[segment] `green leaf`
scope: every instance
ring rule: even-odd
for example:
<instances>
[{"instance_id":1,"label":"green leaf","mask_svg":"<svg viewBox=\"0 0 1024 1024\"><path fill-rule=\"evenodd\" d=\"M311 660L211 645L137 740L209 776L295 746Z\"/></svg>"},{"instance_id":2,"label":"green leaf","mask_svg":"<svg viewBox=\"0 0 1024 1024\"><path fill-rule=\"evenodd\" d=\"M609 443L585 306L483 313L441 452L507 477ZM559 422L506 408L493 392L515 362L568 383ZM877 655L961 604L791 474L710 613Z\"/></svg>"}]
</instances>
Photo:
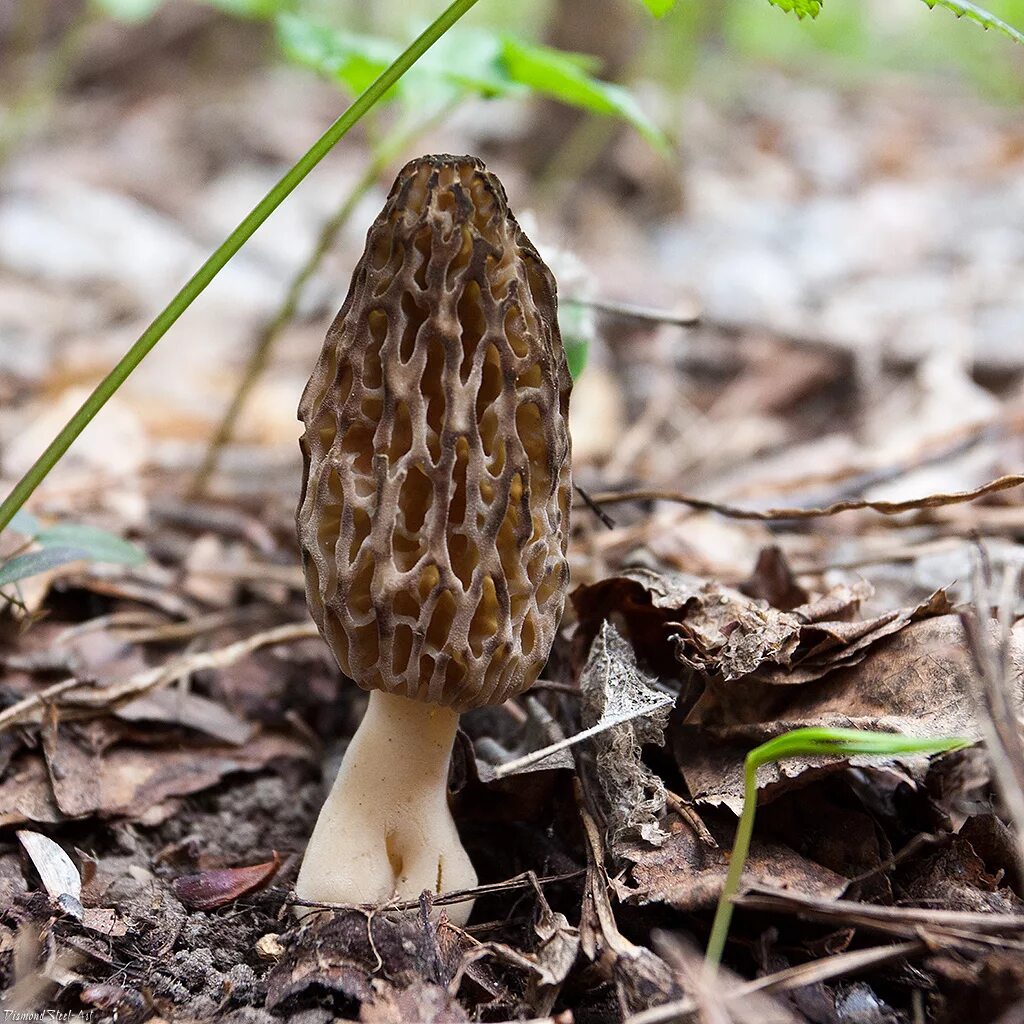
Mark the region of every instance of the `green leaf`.
<instances>
[{"instance_id":1,"label":"green leaf","mask_svg":"<svg viewBox=\"0 0 1024 1024\"><path fill-rule=\"evenodd\" d=\"M655 17L661 18L674 8L676 0L642 0L642 2Z\"/></svg>"},{"instance_id":2,"label":"green leaf","mask_svg":"<svg viewBox=\"0 0 1024 1024\"><path fill-rule=\"evenodd\" d=\"M130 565L137 565L145 560L145 553L134 545L108 532L91 526L78 524L62 524L41 528L35 518L21 512L12 523L21 532L31 534L39 549L15 557L0 565L0 587L72 562L85 561Z\"/></svg>"},{"instance_id":3,"label":"green leaf","mask_svg":"<svg viewBox=\"0 0 1024 1024\"><path fill-rule=\"evenodd\" d=\"M93 0L95 7L102 12L113 18L127 22L141 22L151 17L162 4L164 0Z\"/></svg>"},{"instance_id":4,"label":"green leaf","mask_svg":"<svg viewBox=\"0 0 1024 1024\"><path fill-rule=\"evenodd\" d=\"M19 510L12 519L9 525L12 530L28 537L34 537L41 528L40 524L36 517L23 510Z\"/></svg>"},{"instance_id":5,"label":"green leaf","mask_svg":"<svg viewBox=\"0 0 1024 1024\"><path fill-rule=\"evenodd\" d=\"M202 0L206 5L217 9L232 16L259 20L269 19L290 9L293 4L288 0Z\"/></svg>"},{"instance_id":6,"label":"green leaf","mask_svg":"<svg viewBox=\"0 0 1024 1024\"><path fill-rule=\"evenodd\" d=\"M595 77L599 62L592 56L533 46L512 36L499 36L483 30L462 29L444 35L388 96L418 110L440 111L469 95L493 98L535 92L587 110L623 118L639 130L652 144L663 150L668 147L665 138L626 89ZM305 18L283 13L276 20L279 44L286 58L333 79L349 91L358 92L390 63L400 48L389 40L356 34L310 22Z\"/></svg>"},{"instance_id":7,"label":"green leaf","mask_svg":"<svg viewBox=\"0 0 1024 1024\"><path fill-rule=\"evenodd\" d=\"M335 80L353 94L359 94L388 67L400 51L399 47L376 37L358 35L315 24L308 19L284 13L276 18L278 43L286 58Z\"/></svg>"},{"instance_id":8,"label":"green leaf","mask_svg":"<svg viewBox=\"0 0 1024 1024\"><path fill-rule=\"evenodd\" d=\"M93 561L127 565L137 565L143 562L146 556L141 549L117 536L95 527L81 524L60 524L44 528L35 534L35 541L44 549L73 549L80 552L79 556Z\"/></svg>"},{"instance_id":9,"label":"green leaf","mask_svg":"<svg viewBox=\"0 0 1024 1024\"><path fill-rule=\"evenodd\" d=\"M969 745L973 742L969 738L944 736L916 737L901 734L840 729L800 728L786 733L756 748L747 755L747 770L755 772L758 767L792 756L812 756L874 754L891 756L914 753L935 753Z\"/></svg>"},{"instance_id":10,"label":"green leaf","mask_svg":"<svg viewBox=\"0 0 1024 1024\"><path fill-rule=\"evenodd\" d=\"M964 17L987 30L992 29L1005 35L1019 44L1024 45L1024 33L969 0L922 0L931 10L938 6L950 11L958 18Z\"/></svg>"},{"instance_id":11,"label":"green leaf","mask_svg":"<svg viewBox=\"0 0 1024 1024\"><path fill-rule=\"evenodd\" d=\"M587 364L589 351L589 343L583 338L564 338L564 347L569 371L573 381L577 380L584 370Z\"/></svg>"},{"instance_id":12,"label":"green leaf","mask_svg":"<svg viewBox=\"0 0 1024 1024\"><path fill-rule=\"evenodd\" d=\"M87 553L77 548L64 546L46 548L17 556L0 565L0 587L5 586L63 565L88 559Z\"/></svg>"},{"instance_id":13,"label":"green leaf","mask_svg":"<svg viewBox=\"0 0 1024 1024\"><path fill-rule=\"evenodd\" d=\"M592 76L580 56L545 47L527 44L508 35L502 38L502 65L511 79L540 93L568 104L602 114L621 117L638 130L653 146L665 152L668 148L667 141L658 127L647 117L628 90L616 84L605 82Z\"/></svg>"},{"instance_id":14,"label":"green leaf","mask_svg":"<svg viewBox=\"0 0 1024 1024\"><path fill-rule=\"evenodd\" d=\"M793 12L801 19L805 17L816 18L821 10L824 0L768 0L771 4L786 12Z\"/></svg>"}]
</instances>

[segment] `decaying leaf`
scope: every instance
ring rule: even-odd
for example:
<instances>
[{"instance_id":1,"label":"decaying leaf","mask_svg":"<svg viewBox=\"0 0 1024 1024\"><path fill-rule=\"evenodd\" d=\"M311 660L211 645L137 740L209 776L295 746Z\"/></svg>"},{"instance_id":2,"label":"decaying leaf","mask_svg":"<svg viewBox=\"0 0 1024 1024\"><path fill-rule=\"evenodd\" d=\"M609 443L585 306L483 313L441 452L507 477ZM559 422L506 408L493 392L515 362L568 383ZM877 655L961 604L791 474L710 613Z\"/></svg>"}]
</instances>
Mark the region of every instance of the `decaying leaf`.
<instances>
[{"instance_id":1,"label":"decaying leaf","mask_svg":"<svg viewBox=\"0 0 1024 1024\"><path fill-rule=\"evenodd\" d=\"M463 954L459 947L452 951L453 960L442 959L442 945L436 941L433 925L425 927L419 916L384 912L369 914L360 911L337 912L303 930L269 975L266 1005L272 1011L299 1005L303 1002L315 1004L324 997L340 996L364 1004L373 1003L378 996L370 979L385 980L402 990L419 980L435 984L448 979L437 975L454 976L456 964Z\"/></svg>"},{"instance_id":2,"label":"decaying leaf","mask_svg":"<svg viewBox=\"0 0 1024 1024\"><path fill-rule=\"evenodd\" d=\"M531 956L537 964L540 984L552 988L559 986L568 976L580 950L580 929L572 927L564 914L551 909L542 889L537 887L538 914L534 929L541 943Z\"/></svg>"},{"instance_id":3,"label":"decaying leaf","mask_svg":"<svg viewBox=\"0 0 1024 1024\"><path fill-rule=\"evenodd\" d=\"M254 772L279 759L306 760L310 757L309 747L288 736L266 732L256 737L243 748L227 745L203 744L190 747L146 747L127 744L118 745L107 751L94 769L98 775L98 785L90 779L78 793L80 813L110 817L137 818L171 798L199 792L234 772ZM34 757L16 763L16 768L0 785L0 824L19 824L26 821L55 822L63 817L54 800L50 779L42 762ZM84 798L91 793L89 804Z\"/></svg>"},{"instance_id":4,"label":"decaying leaf","mask_svg":"<svg viewBox=\"0 0 1024 1024\"><path fill-rule=\"evenodd\" d=\"M659 827L658 820L665 808L664 782L644 764L641 758L641 745L651 743L661 745L674 697L658 688L653 680L638 669L634 652L611 624L605 621L593 644L581 678L583 724L588 730L603 722L624 721L597 734L593 741L596 751L596 780L604 795L610 842L630 833L636 833L649 843L658 845L668 837Z\"/></svg>"},{"instance_id":5,"label":"decaying leaf","mask_svg":"<svg viewBox=\"0 0 1024 1024\"><path fill-rule=\"evenodd\" d=\"M969 694L974 669L958 616L947 615L906 623L902 629L872 646L860 664L836 670L810 685L781 688L757 679L721 684L714 682L672 738L680 766L692 794L706 803L725 804L737 814L742 806L742 764L747 750L787 730L805 726L848 728L898 732L912 736L977 734ZM893 759L860 756L848 759L796 758L759 770L759 786L769 790L810 770L831 772L848 764L882 766ZM1024 630L1015 631L1017 665L1024 665ZM927 759L902 757L899 763L923 765Z\"/></svg>"},{"instance_id":6,"label":"decaying leaf","mask_svg":"<svg viewBox=\"0 0 1024 1024\"><path fill-rule=\"evenodd\" d=\"M686 827L672 835L658 850L639 844L620 848L621 855L632 864L630 872L633 887L622 886L619 891L628 902L637 904L664 903L684 912L693 912L712 908L720 895L728 868L729 856L725 849L711 849ZM806 858L779 842L755 839L752 844L745 872L747 881L825 898L839 896L846 889L848 879Z\"/></svg>"},{"instance_id":7,"label":"decaying leaf","mask_svg":"<svg viewBox=\"0 0 1024 1024\"><path fill-rule=\"evenodd\" d=\"M616 922L610 896L611 886L604 865L605 853L599 829L590 813L581 805L580 810L587 846L587 878L580 927L581 950L613 983L620 1012L623 1017L682 995L678 981L670 967L650 949L634 943L621 934Z\"/></svg>"},{"instance_id":8,"label":"decaying leaf","mask_svg":"<svg viewBox=\"0 0 1024 1024\"><path fill-rule=\"evenodd\" d=\"M373 1000L361 1006L359 1019L362 1024L407 1024L413 1020L421 1024L461 1024L470 1020L460 1005L446 989L435 983L417 979L403 989L382 980L373 982Z\"/></svg>"},{"instance_id":9,"label":"decaying leaf","mask_svg":"<svg viewBox=\"0 0 1024 1024\"><path fill-rule=\"evenodd\" d=\"M576 590L572 597L580 617L583 636L593 636L603 621L613 614L625 624L627 637L650 665L671 674L673 661L703 676L728 682L755 675L765 681L787 686L814 681L837 667L861 661L872 644L920 619L949 613L952 609L943 590L913 608L892 611L868 620L855 620L855 613L873 589L863 582L853 586L841 584L812 601L786 611L770 606L767 601L717 582L682 573L659 574L639 568Z\"/></svg>"},{"instance_id":10,"label":"decaying leaf","mask_svg":"<svg viewBox=\"0 0 1024 1024\"><path fill-rule=\"evenodd\" d=\"M656 666L670 664L673 659L697 671L721 673L726 679L749 673L766 661L786 665L797 647L801 622L797 617L716 582L683 573L660 574L639 568L576 590L572 595L584 636L594 636L603 621L614 613L624 624L635 650L643 652L644 661Z\"/></svg>"},{"instance_id":11,"label":"decaying leaf","mask_svg":"<svg viewBox=\"0 0 1024 1024\"><path fill-rule=\"evenodd\" d=\"M227 905L242 896L260 889L269 884L281 866L280 856L275 851L272 860L260 864L235 868L213 869L195 874L180 876L172 882L172 890L185 906L198 910L208 910Z\"/></svg>"}]
</instances>

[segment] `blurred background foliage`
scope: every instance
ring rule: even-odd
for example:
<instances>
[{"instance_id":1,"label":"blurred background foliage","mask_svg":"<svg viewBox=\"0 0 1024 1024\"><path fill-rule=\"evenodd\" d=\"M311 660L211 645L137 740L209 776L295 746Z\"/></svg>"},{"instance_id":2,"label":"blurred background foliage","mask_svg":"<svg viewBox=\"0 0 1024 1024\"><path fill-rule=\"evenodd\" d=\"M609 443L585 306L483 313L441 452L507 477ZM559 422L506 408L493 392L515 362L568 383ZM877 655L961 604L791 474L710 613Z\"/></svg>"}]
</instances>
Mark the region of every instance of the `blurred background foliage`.
<instances>
[{"instance_id":1,"label":"blurred background foliage","mask_svg":"<svg viewBox=\"0 0 1024 1024\"><path fill-rule=\"evenodd\" d=\"M1010 103L1024 97L1024 57L995 32L980 31L939 8L931 10L916 0L828 0L818 18L798 20L763 0L679 0L665 18L655 24L639 0L614 0L624 11L621 21L633 38L620 43L629 59L623 67L610 66L611 77L652 78L674 88L685 87L694 74L721 70L721 65L800 66L800 71L855 82L879 73L914 74L965 78L987 97ZM441 0L220 0L205 0L206 4L246 19L270 20L283 11L315 25L404 43L443 9ZM539 42L548 38L550 26L567 19L566 9L578 5L577 22L585 21L592 0L522 0L516 3L483 2L473 11L466 24ZM90 17L116 16L125 20L144 21L166 5L186 5L204 0L89 0L73 29ZM31 0L14 0L0 20L8 22L15 49L26 50L42 30L49 5ZM1024 26L1024 0L986 0L985 9L1016 27Z\"/></svg>"},{"instance_id":2,"label":"blurred background foliage","mask_svg":"<svg viewBox=\"0 0 1024 1024\"><path fill-rule=\"evenodd\" d=\"M816 20L787 16L763 0L681 0L661 22L654 24L635 1L635 32L642 35L643 45L629 70L637 77L648 76L681 87L702 68L722 62L765 63L784 66L799 62L803 70L854 81L880 72L915 73L949 78L960 73L988 96L1009 102L1024 97L1024 55L996 33L982 32L940 9L930 10L916 0L829 0ZM313 0L295 0L292 9L315 20L360 32L404 39L438 12L442 5L435 0ZM473 23L538 39L558 13L556 8L579 0L523 0L514 4L482 2L471 17ZM1024 0L989 0L983 7L1018 28L1024 23ZM224 7L270 6L275 0L220 0ZM626 9L632 0L618 0Z\"/></svg>"}]
</instances>

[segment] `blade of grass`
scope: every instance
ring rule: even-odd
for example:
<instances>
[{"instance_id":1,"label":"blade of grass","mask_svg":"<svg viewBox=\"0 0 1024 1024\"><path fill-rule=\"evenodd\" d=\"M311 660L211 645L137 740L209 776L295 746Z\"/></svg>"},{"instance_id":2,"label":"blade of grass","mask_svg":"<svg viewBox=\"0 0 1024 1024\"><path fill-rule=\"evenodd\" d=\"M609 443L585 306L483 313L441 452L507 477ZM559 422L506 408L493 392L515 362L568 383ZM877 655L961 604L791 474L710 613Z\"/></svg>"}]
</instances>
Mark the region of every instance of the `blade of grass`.
<instances>
[{"instance_id":1,"label":"blade of grass","mask_svg":"<svg viewBox=\"0 0 1024 1024\"><path fill-rule=\"evenodd\" d=\"M295 188L326 155L394 85L439 38L477 4L480 0L454 0L345 111L266 195L175 296L105 378L101 381L42 454L18 482L0 506L0 528L1 532L89 423L151 350L220 271Z\"/></svg>"},{"instance_id":2,"label":"blade of grass","mask_svg":"<svg viewBox=\"0 0 1024 1024\"><path fill-rule=\"evenodd\" d=\"M726 879L717 907L705 956L705 969L713 974L721 962L733 911L733 897L737 894L751 842L757 801L757 770L762 766L795 756L814 756L872 754L892 756L902 754L943 752L970 745L974 741L963 737L908 737L900 734L837 729L803 728L790 731L765 743L749 752L744 763L744 803L738 824Z\"/></svg>"}]
</instances>

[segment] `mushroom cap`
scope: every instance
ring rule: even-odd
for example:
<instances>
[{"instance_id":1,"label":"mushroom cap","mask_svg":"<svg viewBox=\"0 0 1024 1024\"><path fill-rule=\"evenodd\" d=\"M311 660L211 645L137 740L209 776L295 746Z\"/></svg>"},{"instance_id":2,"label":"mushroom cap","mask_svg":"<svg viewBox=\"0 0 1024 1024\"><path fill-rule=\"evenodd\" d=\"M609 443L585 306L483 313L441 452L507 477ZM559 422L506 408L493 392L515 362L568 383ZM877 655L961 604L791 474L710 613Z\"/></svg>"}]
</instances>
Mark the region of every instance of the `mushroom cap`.
<instances>
[{"instance_id":1,"label":"mushroom cap","mask_svg":"<svg viewBox=\"0 0 1024 1024\"><path fill-rule=\"evenodd\" d=\"M571 488L568 406L571 384L558 326L556 288L552 275L509 211L504 188L477 158L442 155L413 160L400 172L381 213L371 227L344 304L331 328L300 405L305 481L296 517L310 611L344 673L366 690L376 689L461 710L501 702L533 685L550 652L568 588L567 547Z\"/></svg>"}]
</instances>

